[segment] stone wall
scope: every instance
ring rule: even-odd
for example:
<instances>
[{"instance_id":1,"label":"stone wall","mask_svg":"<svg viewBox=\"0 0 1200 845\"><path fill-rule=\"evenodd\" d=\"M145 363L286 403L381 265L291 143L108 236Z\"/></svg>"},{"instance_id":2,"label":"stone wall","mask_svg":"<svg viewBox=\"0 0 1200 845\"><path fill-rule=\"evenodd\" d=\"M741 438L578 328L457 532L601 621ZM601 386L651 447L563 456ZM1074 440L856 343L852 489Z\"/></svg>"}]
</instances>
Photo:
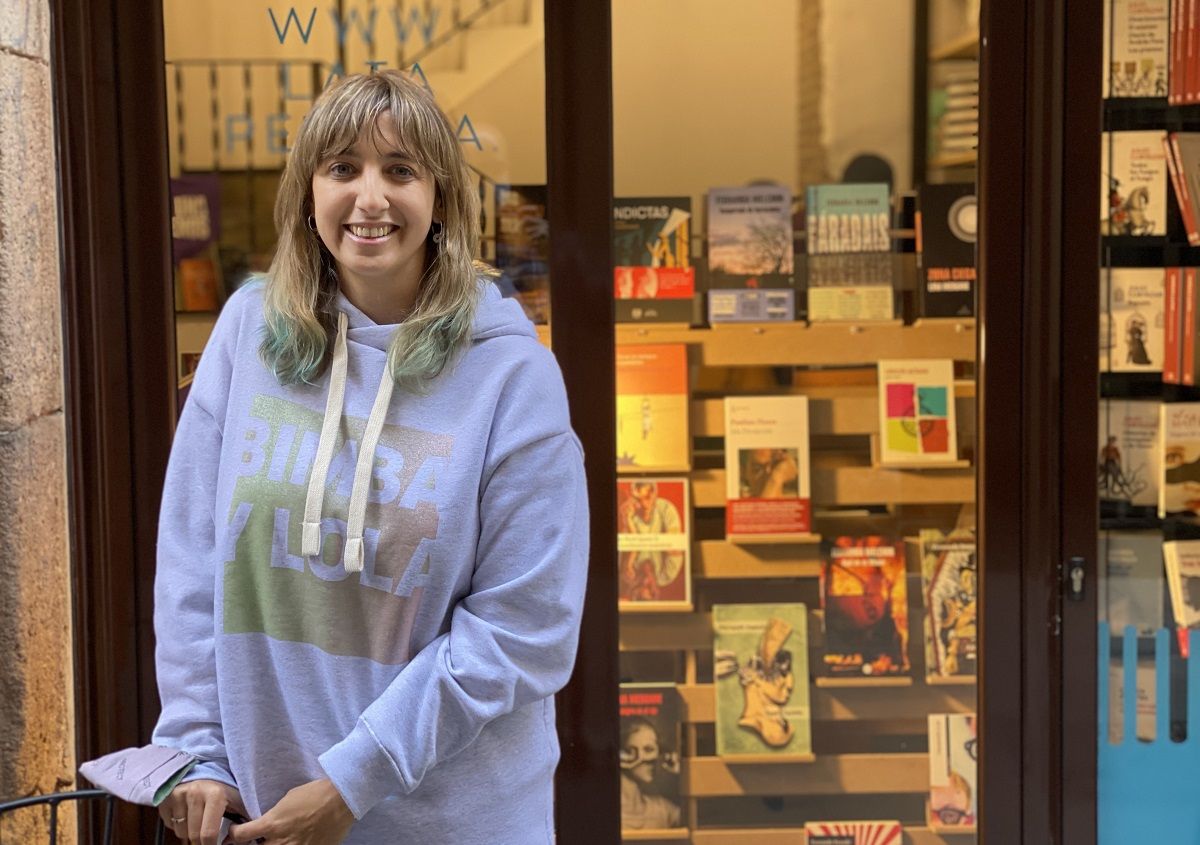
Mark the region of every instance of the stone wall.
<instances>
[{"instance_id":1,"label":"stone wall","mask_svg":"<svg viewBox=\"0 0 1200 845\"><path fill-rule=\"evenodd\" d=\"M47 0L0 0L0 799L54 791L74 785L71 631L59 251L50 61L50 13ZM0 842L42 842L45 821L27 810L0 823ZM71 828L69 812L63 828Z\"/></svg>"}]
</instances>

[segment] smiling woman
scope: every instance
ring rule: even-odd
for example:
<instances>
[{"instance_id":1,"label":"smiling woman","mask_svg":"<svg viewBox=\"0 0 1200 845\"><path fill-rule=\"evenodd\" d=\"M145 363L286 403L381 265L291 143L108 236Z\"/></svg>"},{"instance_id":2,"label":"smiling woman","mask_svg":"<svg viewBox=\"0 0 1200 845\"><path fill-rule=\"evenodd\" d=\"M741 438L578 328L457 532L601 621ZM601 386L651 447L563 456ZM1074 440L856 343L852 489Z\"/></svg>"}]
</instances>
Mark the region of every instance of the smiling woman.
<instances>
[{"instance_id":1,"label":"smiling woman","mask_svg":"<svg viewBox=\"0 0 1200 845\"><path fill-rule=\"evenodd\" d=\"M520 845L553 840L553 775L559 757L553 698L573 669L586 578L588 509L581 449L571 428L560 370L516 301L502 299L486 266L476 262L478 202L451 126L426 90L396 71L344 79L320 96L302 126L282 178L274 212L280 241L266 277L238 290L224 307L202 359L176 433L162 504L155 600L158 678L163 707L153 742L188 752L201 761L158 809L177 835L193 843L216 845L221 816L231 809L252 819L231 829L234 841L316 845L427 842L435 829L440 841Z\"/></svg>"}]
</instances>

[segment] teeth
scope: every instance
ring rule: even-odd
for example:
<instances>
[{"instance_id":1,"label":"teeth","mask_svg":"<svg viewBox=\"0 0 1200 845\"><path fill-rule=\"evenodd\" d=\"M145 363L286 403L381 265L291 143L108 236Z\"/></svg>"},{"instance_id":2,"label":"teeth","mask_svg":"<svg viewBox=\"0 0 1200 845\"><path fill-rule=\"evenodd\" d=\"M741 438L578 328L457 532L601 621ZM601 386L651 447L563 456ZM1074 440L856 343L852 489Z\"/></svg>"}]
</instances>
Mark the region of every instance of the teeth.
<instances>
[{"instance_id":1,"label":"teeth","mask_svg":"<svg viewBox=\"0 0 1200 845\"><path fill-rule=\"evenodd\" d=\"M376 238L381 237L389 233L392 227L388 226L380 227L372 227L350 226L352 233L359 237L368 238Z\"/></svg>"}]
</instances>

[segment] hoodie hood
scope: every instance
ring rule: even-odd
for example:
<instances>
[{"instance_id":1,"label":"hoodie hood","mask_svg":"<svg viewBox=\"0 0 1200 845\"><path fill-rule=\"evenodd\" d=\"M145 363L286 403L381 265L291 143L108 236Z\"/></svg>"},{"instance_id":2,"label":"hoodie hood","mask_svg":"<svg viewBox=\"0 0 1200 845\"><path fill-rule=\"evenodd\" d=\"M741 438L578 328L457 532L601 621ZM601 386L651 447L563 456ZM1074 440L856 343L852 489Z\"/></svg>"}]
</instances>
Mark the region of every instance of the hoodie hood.
<instances>
[{"instance_id":1,"label":"hoodie hood","mask_svg":"<svg viewBox=\"0 0 1200 845\"><path fill-rule=\"evenodd\" d=\"M481 280L481 291L472 329L472 338L475 342L502 336L523 336L537 339L536 330L517 300L503 297L496 285L489 280ZM399 324L378 324L358 308L339 289L333 302L336 311L346 314L348 322L347 340L351 343L360 344L386 353Z\"/></svg>"}]
</instances>

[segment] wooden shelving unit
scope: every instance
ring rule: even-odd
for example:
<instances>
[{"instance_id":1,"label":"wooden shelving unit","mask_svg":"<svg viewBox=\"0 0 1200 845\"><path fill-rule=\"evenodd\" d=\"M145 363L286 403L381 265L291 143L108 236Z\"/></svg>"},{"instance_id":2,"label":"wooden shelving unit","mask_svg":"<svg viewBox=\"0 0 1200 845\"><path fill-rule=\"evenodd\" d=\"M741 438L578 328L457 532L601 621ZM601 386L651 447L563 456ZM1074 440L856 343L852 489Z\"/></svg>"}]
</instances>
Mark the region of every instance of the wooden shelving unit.
<instances>
[{"instance_id":1,"label":"wooden shelving unit","mask_svg":"<svg viewBox=\"0 0 1200 845\"><path fill-rule=\"evenodd\" d=\"M930 61L939 61L961 59L979 59L979 51L980 35L978 30L970 30L931 49L929 55Z\"/></svg>"},{"instance_id":2,"label":"wooden shelving unit","mask_svg":"<svg viewBox=\"0 0 1200 845\"><path fill-rule=\"evenodd\" d=\"M888 358L940 358L969 362L976 358L976 322L951 319L901 323L816 324L790 323L722 325L708 329L673 325L617 325L617 344L687 344L693 375L705 384L740 383L737 378L702 377L752 368L797 367L805 375L775 389L741 388L745 395L792 394L809 398L811 500L815 515L812 536L724 537L725 473L723 469L725 389L693 393L689 408L694 467L688 472L694 516L691 566L695 611L680 613L622 612L619 633L623 664L674 665L684 713L683 766L684 830L629 832L626 841L686 841L711 845L804 843L803 825L781 824L760 828L721 819L729 806L768 799L805 805L835 796L870 795L876 817L909 821L905 842L920 845L965 845L965 836L931 830L925 821L930 766L925 749L928 713L974 713L977 689L971 684L939 685L925 681L918 570L909 569L911 675L898 678L823 678L824 616L818 606L822 540L883 519L905 528L892 532L911 540L923 524L949 527L973 513L976 476L968 455L953 465L932 467L884 467L870 465L880 425L874 363ZM801 601L808 605L808 678L795 678L808 686L814 754L806 759L716 757L713 737L716 712L711 606L720 602ZM969 378L955 383L960 447L973 444L975 385ZM856 523L842 520L847 508L862 511Z\"/></svg>"}]
</instances>

